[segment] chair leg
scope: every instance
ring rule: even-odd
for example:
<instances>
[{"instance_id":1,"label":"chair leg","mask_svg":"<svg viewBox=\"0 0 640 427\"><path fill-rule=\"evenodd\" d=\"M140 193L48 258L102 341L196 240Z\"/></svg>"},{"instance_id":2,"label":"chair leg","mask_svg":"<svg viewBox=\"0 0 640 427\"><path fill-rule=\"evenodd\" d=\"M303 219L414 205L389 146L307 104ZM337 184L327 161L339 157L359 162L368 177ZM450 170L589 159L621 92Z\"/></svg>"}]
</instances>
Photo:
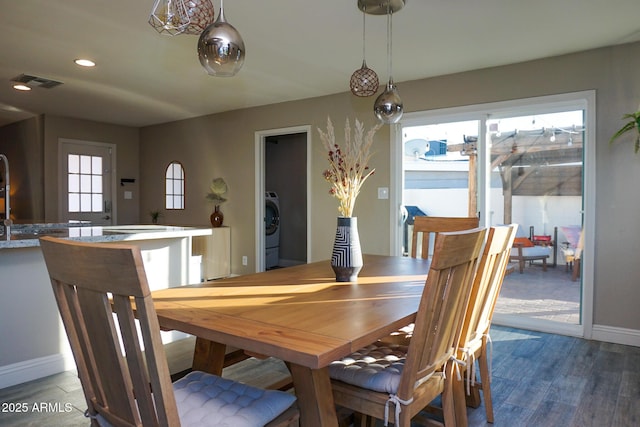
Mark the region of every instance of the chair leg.
<instances>
[{"instance_id":1,"label":"chair leg","mask_svg":"<svg viewBox=\"0 0 640 427\"><path fill-rule=\"evenodd\" d=\"M483 348L478 360L480 371L480 375L483 393L484 402L487 422L492 423L494 422L494 418L492 401L491 388L491 380L490 373L488 368L488 364L486 348L486 337L483 342Z\"/></svg>"},{"instance_id":2,"label":"chair leg","mask_svg":"<svg viewBox=\"0 0 640 427\"><path fill-rule=\"evenodd\" d=\"M462 381L457 381L455 372L454 363L450 363L447 367L443 393L442 394L442 405L444 422L445 426L467 427L466 406L464 391L464 385Z\"/></svg>"},{"instance_id":3,"label":"chair leg","mask_svg":"<svg viewBox=\"0 0 640 427\"><path fill-rule=\"evenodd\" d=\"M572 281L576 281L580 274L580 258L576 258L574 261L572 268Z\"/></svg>"}]
</instances>

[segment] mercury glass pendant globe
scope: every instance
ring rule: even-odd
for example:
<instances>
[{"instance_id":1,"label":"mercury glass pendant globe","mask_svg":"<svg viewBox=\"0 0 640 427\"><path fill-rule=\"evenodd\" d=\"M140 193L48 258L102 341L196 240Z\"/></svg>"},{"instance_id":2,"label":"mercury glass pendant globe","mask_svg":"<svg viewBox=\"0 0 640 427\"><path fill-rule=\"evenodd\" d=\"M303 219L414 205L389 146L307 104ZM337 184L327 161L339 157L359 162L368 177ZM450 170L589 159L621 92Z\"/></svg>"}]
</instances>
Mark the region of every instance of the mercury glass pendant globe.
<instances>
[{"instance_id":1,"label":"mercury glass pendant globe","mask_svg":"<svg viewBox=\"0 0 640 427\"><path fill-rule=\"evenodd\" d=\"M199 38L197 47L198 55L201 64L210 75L221 77L228 77L233 76L242 68L245 57L245 46L242 38L239 33L231 24L227 23L224 15L224 11L221 5L220 12L216 21L207 27L202 33Z\"/></svg>"},{"instance_id":2,"label":"mercury glass pendant globe","mask_svg":"<svg viewBox=\"0 0 640 427\"><path fill-rule=\"evenodd\" d=\"M389 80L383 93L378 96L374 104L374 112L377 118L384 124L390 124L397 123L402 118L403 112L403 103L396 87L392 80Z\"/></svg>"}]
</instances>

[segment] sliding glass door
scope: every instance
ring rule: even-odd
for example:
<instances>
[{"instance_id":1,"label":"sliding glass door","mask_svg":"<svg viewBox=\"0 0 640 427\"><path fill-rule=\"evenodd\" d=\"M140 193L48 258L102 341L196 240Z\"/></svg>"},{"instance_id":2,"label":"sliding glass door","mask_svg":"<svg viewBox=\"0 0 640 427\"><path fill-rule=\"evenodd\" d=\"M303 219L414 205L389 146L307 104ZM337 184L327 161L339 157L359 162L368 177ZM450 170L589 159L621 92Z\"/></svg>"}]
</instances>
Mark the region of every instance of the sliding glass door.
<instances>
[{"instance_id":1,"label":"sliding glass door","mask_svg":"<svg viewBox=\"0 0 640 427\"><path fill-rule=\"evenodd\" d=\"M575 335L583 335L584 303L590 304L591 297L583 292L585 283L591 284L590 270L585 268L580 256L588 250L585 246L585 156L587 141L588 100L577 95L569 98L557 97L408 114L399 127L397 140L399 180L401 191L399 227L397 234L398 253L406 254L410 252L412 219L417 215L442 216L479 216L482 225L487 226L509 223L519 224L518 244L523 246L521 250L514 249L508 271L496 309L495 322L504 324Z\"/></svg>"}]
</instances>

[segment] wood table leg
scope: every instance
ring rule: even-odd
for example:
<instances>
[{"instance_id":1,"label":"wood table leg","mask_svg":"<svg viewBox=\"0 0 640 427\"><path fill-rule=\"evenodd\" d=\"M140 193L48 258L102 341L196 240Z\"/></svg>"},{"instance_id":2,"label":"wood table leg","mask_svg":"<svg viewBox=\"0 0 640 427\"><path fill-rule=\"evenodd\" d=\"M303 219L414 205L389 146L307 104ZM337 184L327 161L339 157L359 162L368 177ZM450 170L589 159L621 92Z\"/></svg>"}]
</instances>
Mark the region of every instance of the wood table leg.
<instances>
[{"instance_id":1,"label":"wood table leg","mask_svg":"<svg viewBox=\"0 0 640 427\"><path fill-rule=\"evenodd\" d=\"M301 418L301 425L307 427L338 427L338 423L335 408L329 375L328 368L317 369L311 369L303 366L292 364L287 364L292 375L296 395L298 399L297 403L300 410Z\"/></svg>"},{"instance_id":2,"label":"wood table leg","mask_svg":"<svg viewBox=\"0 0 640 427\"><path fill-rule=\"evenodd\" d=\"M197 337L196 340L193 359L192 369L201 371L221 376L224 365L225 359L226 345L219 343L207 340L203 338Z\"/></svg>"}]
</instances>

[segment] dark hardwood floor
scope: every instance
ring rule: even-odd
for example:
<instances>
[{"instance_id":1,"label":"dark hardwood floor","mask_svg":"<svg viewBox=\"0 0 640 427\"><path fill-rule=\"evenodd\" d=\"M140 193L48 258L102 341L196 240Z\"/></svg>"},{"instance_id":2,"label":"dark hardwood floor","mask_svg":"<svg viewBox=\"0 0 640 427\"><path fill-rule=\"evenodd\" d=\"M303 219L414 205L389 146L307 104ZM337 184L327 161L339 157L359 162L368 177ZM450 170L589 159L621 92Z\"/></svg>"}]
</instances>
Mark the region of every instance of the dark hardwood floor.
<instances>
[{"instance_id":1,"label":"dark hardwood floor","mask_svg":"<svg viewBox=\"0 0 640 427\"><path fill-rule=\"evenodd\" d=\"M585 340L576 338L494 326L492 330L493 349L492 382L496 426L605 427L640 426L640 348ZM74 372L64 372L50 377L0 390L0 426L89 426L89 422L83 415L85 404L80 384ZM224 375L256 385L272 384L287 375L285 365L274 359L249 359L225 369ZM188 340L167 350L171 372L178 372L190 361L193 342ZM468 410L469 426L486 426L484 407Z\"/></svg>"}]
</instances>

